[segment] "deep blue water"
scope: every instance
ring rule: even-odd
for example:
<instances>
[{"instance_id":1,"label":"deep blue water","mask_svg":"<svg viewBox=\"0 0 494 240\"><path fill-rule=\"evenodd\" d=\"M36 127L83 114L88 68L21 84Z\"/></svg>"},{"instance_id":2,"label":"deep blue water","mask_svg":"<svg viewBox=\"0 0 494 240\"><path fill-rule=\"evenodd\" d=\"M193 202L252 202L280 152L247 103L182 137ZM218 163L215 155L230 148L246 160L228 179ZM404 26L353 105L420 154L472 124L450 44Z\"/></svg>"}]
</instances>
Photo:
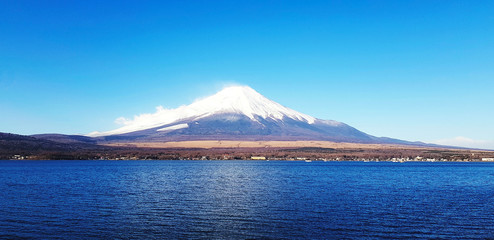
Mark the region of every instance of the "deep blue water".
<instances>
[{"instance_id":1,"label":"deep blue water","mask_svg":"<svg viewBox=\"0 0 494 240\"><path fill-rule=\"evenodd\" d=\"M325 162L251 161L0 161L0 238L86 239L171 238L232 239L298 239L387 238L391 239L430 238L494 238L494 163L402 163Z\"/></svg>"}]
</instances>

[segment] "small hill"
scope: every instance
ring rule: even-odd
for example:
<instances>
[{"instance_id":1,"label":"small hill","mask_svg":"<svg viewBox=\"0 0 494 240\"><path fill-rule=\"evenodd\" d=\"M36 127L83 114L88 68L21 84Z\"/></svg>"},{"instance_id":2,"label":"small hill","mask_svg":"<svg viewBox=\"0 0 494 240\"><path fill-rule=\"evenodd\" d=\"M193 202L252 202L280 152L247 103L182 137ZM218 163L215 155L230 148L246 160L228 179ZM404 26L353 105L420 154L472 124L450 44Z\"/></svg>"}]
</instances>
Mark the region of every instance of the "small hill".
<instances>
[{"instance_id":1,"label":"small hill","mask_svg":"<svg viewBox=\"0 0 494 240\"><path fill-rule=\"evenodd\" d=\"M35 134L37 135L32 135L30 136L38 139L47 140L60 143L67 143L71 144L75 143L84 144L96 144L96 140L93 138L85 136L78 135L74 135L54 134Z\"/></svg>"},{"instance_id":2,"label":"small hill","mask_svg":"<svg viewBox=\"0 0 494 240\"><path fill-rule=\"evenodd\" d=\"M60 135L56 137L49 137L60 140L58 141L54 141L31 136L27 136L8 133L0 133L0 159L10 159L14 155L21 155L25 156L34 155L41 155L51 153L55 153L59 154L95 150L109 148L109 147L100 146L89 142L90 141L84 140L88 137L80 136L74 136L64 137ZM72 141L60 142L63 138L75 138ZM78 142L77 139L81 139Z\"/></svg>"}]
</instances>

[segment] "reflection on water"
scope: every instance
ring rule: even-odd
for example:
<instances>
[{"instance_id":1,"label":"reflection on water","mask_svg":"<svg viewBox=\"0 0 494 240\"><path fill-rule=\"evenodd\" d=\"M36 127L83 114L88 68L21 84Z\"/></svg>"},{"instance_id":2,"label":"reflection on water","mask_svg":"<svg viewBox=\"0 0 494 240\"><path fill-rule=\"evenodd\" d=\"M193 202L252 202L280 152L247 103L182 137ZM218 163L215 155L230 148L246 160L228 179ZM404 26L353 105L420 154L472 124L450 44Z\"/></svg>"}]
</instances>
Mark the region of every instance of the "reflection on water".
<instances>
[{"instance_id":1,"label":"reflection on water","mask_svg":"<svg viewBox=\"0 0 494 240\"><path fill-rule=\"evenodd\" d=\"M154 238L285 238L292 239L363 238L494 238L494 163L373 163L331 162L195 161L0 161L0 238Z\"/></svg>"}]
</instances>

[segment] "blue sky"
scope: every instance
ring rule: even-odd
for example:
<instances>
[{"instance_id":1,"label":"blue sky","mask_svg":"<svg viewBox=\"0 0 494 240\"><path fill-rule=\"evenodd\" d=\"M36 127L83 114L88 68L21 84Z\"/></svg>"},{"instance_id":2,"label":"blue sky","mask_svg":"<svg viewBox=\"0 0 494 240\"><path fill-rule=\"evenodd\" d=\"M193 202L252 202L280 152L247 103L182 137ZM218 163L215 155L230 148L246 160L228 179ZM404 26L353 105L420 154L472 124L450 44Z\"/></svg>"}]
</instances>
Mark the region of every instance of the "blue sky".
<instances>
[{"instance_id":1,"label":"blue sky","mask_svg":"<svg viewBox=\"0 0 494 240\"><path fill-rule=\"evenodd\" d=\"M267 97L295 110L320 118L342 121L370 134L404 139L494 148L494 1L122 1L117 4L113 1L0 1L0 131L27 134L54 132L71 134L110 130L118 127L114 119L153 112L158 105L169 108L191 103L195 99L213 94L226 84L248 85Z\"/></svg>"}]
</instances>

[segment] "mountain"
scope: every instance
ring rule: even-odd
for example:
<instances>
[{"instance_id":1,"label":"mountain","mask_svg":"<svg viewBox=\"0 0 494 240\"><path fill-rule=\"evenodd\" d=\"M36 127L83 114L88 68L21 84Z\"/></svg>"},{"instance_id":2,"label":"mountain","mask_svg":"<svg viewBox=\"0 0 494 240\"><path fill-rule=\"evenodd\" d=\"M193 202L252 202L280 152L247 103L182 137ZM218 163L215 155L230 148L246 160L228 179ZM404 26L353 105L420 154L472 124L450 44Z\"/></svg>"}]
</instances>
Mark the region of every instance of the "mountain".
<instances>
[{"instance_id":1,"label":"mountain","mask_svg":"<svg viewBox=\"0 0 494 240\"><path fill-rule=\"evenodd\" d=\"M9 159L14 155L31 155L29 156L36 155L38 159L74 159L74 156L70 156L67 154L80 154L81 156L88 152L95 151L105 151L111 149L110 147L97 145L93 138L92 141L86 141L92 139L84 136L53 134L39 135L27 136L0 132L0 159ZM61 140L65 138L66 139L74 138L69 141ZM49 140L49 138L53 138L58 141L53 140ZM79 139L82 141L77 141L73 139Z\"/></svg>"},{"instance_id":2,"label":"mountain","mask_svg":"<svg viewBox=\"0 0 494 240\"><path fill-rule=\"evenodd\" d=\"M263 96L248 86L235 86L225 88L216 94L188 105L173 109L165 109L159 106L156 113L137 116L132 120L120 118L124 126L117 129L105 132L93 132L86 136L96 137L98 141L113 142L126 142L131 141L146 142L205 140L316 140L342 142L367 143L385 143L412 144L408 142L389 138L380 138L369 135L341 122L319 119L290 109Z\"/></svg>"},{"instance_id":3,"label":"mountain","mask_svg":"<svg viewBox=\"0 0 494 240\"><path fill-rule=\"evenodd\" d=\"M33 137L14 134L8 133L0 133L0 149L3 151L8 151L12 150L19 151L29 151L36 150L56 151L66 149L66 144L54 142L49 140L40 139Z\"/></svg>"},{"instance_id":4,"label":"mountain","mask_svg":"<svg viewBox=\"0 0 494 240\"><path fill-rule=\"evenodd\" d=\"M38 139L47 140L60 143L75 144L95 144L97 143L95 139L90 137L77 135L73 135L55 134L35 134L37 135L32 135L30 136Z\"/></svg>"}]
</instances>

